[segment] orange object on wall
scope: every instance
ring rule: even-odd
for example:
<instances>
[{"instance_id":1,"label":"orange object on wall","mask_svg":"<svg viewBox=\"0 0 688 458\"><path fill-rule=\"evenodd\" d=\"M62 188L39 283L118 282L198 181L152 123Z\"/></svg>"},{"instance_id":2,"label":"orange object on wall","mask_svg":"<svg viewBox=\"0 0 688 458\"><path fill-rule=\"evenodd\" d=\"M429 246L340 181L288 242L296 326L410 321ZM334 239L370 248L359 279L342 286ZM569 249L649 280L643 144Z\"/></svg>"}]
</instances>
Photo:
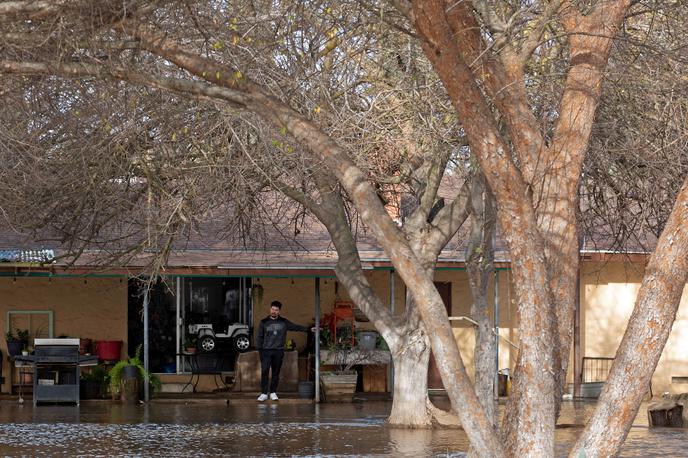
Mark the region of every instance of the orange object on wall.
<instances>
[{"instance_id":1,"label":"orange object on wall","mask_svg":"<svg viewBox=\"0 0 688 458\"><path fill-rule=\"evenodd\" d=\"M355 345L355 328L354 305L352 302L340 301L336 301L333 305L334 324L333 329L333 333L334 341L339 344L341 343L337 335L337 329L344 327L350 327L351 331L350 336L352 349ZM348 336L346 336L347 340Z\"/></svg>"}]
</instances>

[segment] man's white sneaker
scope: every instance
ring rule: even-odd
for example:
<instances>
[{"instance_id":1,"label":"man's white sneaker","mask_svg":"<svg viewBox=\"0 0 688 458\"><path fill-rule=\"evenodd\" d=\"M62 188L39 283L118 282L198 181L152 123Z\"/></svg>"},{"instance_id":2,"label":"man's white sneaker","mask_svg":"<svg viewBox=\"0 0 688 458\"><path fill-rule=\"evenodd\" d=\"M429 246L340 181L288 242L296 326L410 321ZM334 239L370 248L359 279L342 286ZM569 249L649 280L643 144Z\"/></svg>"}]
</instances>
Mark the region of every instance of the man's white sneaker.
<instances>
[{"instance_id":1,"label":"man's white sneaker","mask_svg":"<svg viewBox=\"0 0 688 458\"><path fill-rule=\"evenodd\" d=\"M276 393L270 393L270 400L275 401L279 400L279 399Z\"/></svg>"},{"instance_id":2,"label":"man's white sneaker","mask_svg":"<svg viewBox=\"0 0 688 458\"><path fill-rule=\"evenodd\" d=\"M261 394L257 399L258 401L263 402L267 400L268 399L268 395L266 394Z\"/></svg>"}]
</instances>

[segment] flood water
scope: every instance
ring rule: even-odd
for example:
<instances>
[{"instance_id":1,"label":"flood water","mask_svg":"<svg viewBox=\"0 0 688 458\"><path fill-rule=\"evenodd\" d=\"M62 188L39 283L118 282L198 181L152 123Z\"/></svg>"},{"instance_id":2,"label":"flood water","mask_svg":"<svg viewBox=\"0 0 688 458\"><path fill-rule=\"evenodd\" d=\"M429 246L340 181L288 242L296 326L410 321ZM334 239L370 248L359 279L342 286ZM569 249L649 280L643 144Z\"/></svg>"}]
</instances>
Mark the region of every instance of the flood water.
<instances>
[{"instance_id":1,"label":"flood water","mask_svg":"<svg viewBox=\"0 0 688 458\"><path fill-rule=\"evenodd\" d=\"M173 456L178 457L223 456L400 456L462 456L469 446L462 430L409 430L390 428L384 422L391 406L390 402L371 402L321 405L278 403L226 405L221 400L210 403L157 403L129 406L106 402L83 403L79 406L33 406L30 402L23 405L8 401L0 402L0 456ZM648 429L644 404L620 456L687 456L688 430ZM557 455L564 456L581 430L581 426L593 411L594 403L564 402L559 423L568 426L557 429Z\"/></svg>"}]
</instances>

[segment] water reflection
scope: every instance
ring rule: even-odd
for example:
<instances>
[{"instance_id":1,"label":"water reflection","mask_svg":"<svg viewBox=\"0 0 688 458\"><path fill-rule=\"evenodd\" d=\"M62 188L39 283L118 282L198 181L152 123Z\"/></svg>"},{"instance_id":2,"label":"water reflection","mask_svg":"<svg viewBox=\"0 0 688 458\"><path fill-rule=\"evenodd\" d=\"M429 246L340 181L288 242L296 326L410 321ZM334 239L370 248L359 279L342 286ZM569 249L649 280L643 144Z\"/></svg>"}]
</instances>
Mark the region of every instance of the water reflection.
<instances>
[{"instance_id":1,"label":"water reflection","mask_svg":"<svg viewBox=\"0 0 688 458\"><path fill-rule=\"evenodd\" d=\"M265 403L225 404L166 403L143 405L124 405L104 402L84 403L80 406L34 406L3 402L0 408L0 455L7 456L128 456L135 455L158 456L319 456L326 455L349 456L359 455L380 456L463 456L469 445L464 432L456 429L410 430L391 428L384 421L390 409L390 403L374 402L333 405L317 405ZM648 429L644 405L641 409L621 456L653 456L660 450L666 456L688 456L684 449L688 434L686 430ZM594 409L594 403L568 403L563 404L560 424L566 426L556 430L557 455L564 457Z\"/></svg>"}]
</instances>

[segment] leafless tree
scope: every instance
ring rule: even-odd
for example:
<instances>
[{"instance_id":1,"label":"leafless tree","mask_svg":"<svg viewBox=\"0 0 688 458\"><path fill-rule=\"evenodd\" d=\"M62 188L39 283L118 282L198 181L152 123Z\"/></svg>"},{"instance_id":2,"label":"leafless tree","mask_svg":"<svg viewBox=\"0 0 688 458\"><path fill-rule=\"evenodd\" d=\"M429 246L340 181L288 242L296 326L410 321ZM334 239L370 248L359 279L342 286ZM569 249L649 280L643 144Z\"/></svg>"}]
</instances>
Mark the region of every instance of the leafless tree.
<instances>
[{"instance_id":1,"label":"leafless tree","mask_svg":"<svg viewBox=\"0 0 688 458\"><path fill-rule=\"evenodd\" d=\"M0 67L5 74L102 81L123 81L149 90L164 89L187 101L195 99L252 113L273 132L276 152L281 159L297 148L304 153L301 164L313 177L309 196L284 177L278 188L307 207L325 224L339 253L338 276L391 345L418 351L428 340L439 363L443 384L477 455L552 456L555 425L571 347L575 280L578 263L577 198L580 178L613 45L624 24L645 27L647 9L628 0L589 2L458 2L438 0L398 1L387 4L304 2L207 3L201 9L180 1L162 5L149 2L1 2L0 15L6 32ZM383 24L420 46L446 91L460 126L456 136L465 138L495 198L499 224L511 254L518 311L520 346L513 391L499 435L468 378L440 296L432 283L432 253L450 237L464 212L461 204L446 206L430 219L449 150L421 149L433 158L423 170L408 154L401 157L411 165L387 168L387 175L422 169L429 185L417 195L418 207L401 229L389 214L370 178L375 167L366 168L351 146L367 138L342 133L334 115L355 97L364 107L377 87L343 76L360 74L334 70L357 66L376 42L369 41ZM687 185L683 186L650 262L634 314L598 408L571 455L612 455L618 452L640 402L639 387L646 386L668 335L688 270ZM343 201L334 192L341 192L355 208L358 216L385 251L410 292L414 306L402 327L376 300L360 268ZM347 86L341 97L321 96L315 75L325 75ZM552 55L565 64L542 80L554 90L538 94L533 83ZM397 381L417 375L399 360ZM424 230L447 220L447 228L423 234ZM636 377L630 382L622 377L633 364ZM377 164L387 166L386 155Z\"/></svg>"},{"instance_id":2,"label":"leafless tree","mask_svg":"<svg viewBox=\"0 0 688 458\"><path fill-rule=\"evenodd\" d=\"M7 170L0 205L16 224L42 231L45 238L57 234L83 260L85 249L98 247L117 256L106 262L121 264L145 251L153 269L161 270L169 253L210 219L219 221L219 232L228 236L236 231L248 249L259 247L261 227L269 226L285 234L291 227L296 234L312 223L311 214L326 227L339 254L337 274L350 293L384 335L391 348L397 373L391 423L410 426L428 426L432 421L457 422L431 404L427 396L426 375L430 352L426 331L411 297L402 316L392 316L365 279L356 247L356 234L368 230L354 210L350 191L340 186L328 164L292 140L286 127L275 128L263 118L196 89L209 87L193 79L171 78L180 74L179 68L169 68L140 48L137 39L125 38L112 42L102 34L120 10L79 11L76 4L59 10L64 16L57 32L46 25L46 40L77 27L84 33L76 43L60 41L35 49L22 23L9 21L23 33L13 32L5 51L22 63L52 62L49 67L18 70L34 76L7 79L18 86L11 101L19 108L3 153L6 161L18 161L18 166ZM214 60L246 63L229 77L242 82L250 75L263 82L268 91L311 117L337 141L373 185L376 195L406 234L430 278L439 253L466 218L464 193L440 198L437 191L448 170L454 182L461 183L468 170L463 140L449 103L418 46L408 33L396 34L366 5L340 5L339 12L313 1L306 9L299 2L274 5L272 12L238 2L235 17L218 16L220 6L190 10L183 4L156 11L167 34L190 44L200 58L210 54ZM20 144L32 149L30 165ZM45 125L27 125L27 119L42 119ZM110 18L100 25L87 24L94 18ZM209 78L216 83L224 71L216 70ZM84 197L80 180L92 183ZM290 207L280 195L300 203ZM34 207L51 209L50 213L34 212ZM51 76L77 76L74 81ZM171 16L182 22L170 27ZM21 189L26 195L19 196L11 190ZM65 196L56 208L56 196ZM58 150L63 160L54 160Z\"/></svg>"}]
</instances>

